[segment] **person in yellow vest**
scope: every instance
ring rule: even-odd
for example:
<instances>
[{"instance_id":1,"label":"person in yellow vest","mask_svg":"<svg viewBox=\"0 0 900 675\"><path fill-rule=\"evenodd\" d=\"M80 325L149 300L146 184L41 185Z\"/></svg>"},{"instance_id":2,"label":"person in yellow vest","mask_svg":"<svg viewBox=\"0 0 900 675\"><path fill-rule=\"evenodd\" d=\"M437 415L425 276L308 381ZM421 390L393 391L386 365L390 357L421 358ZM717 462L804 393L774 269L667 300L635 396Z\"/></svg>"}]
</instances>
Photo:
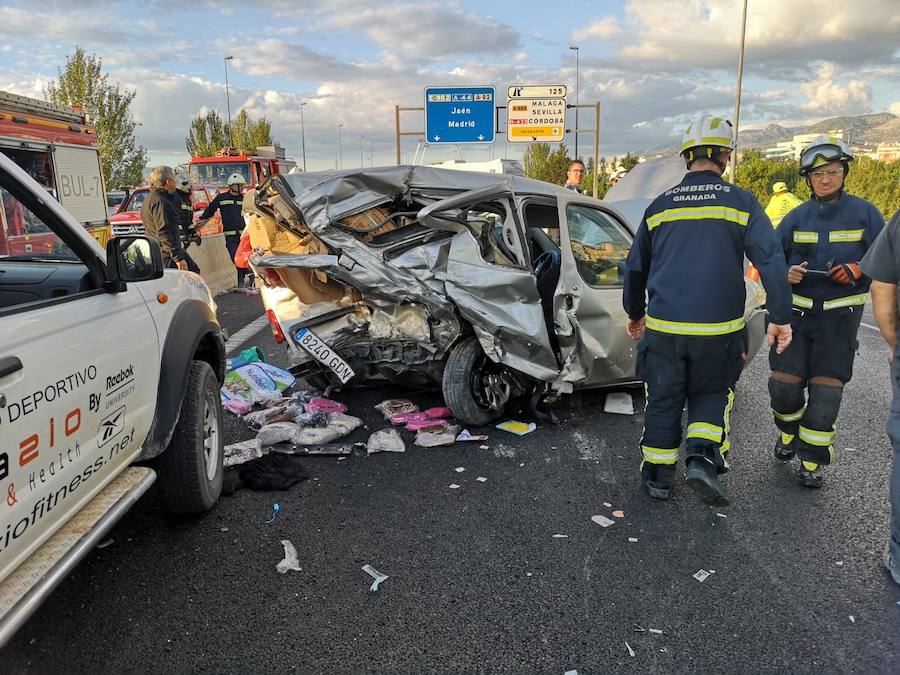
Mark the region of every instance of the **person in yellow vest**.
<instances>
[{"instance_id":1,"label":"person in yellow vest","mask_svg":"<svg viewBox=\"0 0 900 675\"><path fill-rule=\"evenodd\" d=\"M773 195L765 210L771 221L773 226L777 228L784 216L794 208L803 203L799 198L788 190L787 186L784 182L780 181L773 184L772 189Z\"/></svg>"}]
</instances>

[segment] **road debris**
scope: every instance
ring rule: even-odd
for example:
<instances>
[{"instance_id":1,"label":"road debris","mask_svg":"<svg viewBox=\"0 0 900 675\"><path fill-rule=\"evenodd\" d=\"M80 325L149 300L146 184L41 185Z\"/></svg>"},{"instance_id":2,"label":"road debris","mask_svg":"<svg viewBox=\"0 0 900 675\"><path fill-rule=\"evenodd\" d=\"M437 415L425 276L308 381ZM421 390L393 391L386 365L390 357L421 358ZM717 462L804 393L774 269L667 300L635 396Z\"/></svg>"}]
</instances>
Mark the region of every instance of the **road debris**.
<instances>
[{"instance_id":1,"label":"road debris","mask_svg":"<svg viewBox=\"0 0 900 675\"><path fill-rule=\"evenodd\" d=\"M224 473L222 490L223 494L229 495L242 488L248 488L256 490L286 490L298 482L307 479L309 475L293 456L277 453L273 453L251 460L240 465L225 468Z\"/></svg>"},{"instance_id":2,"label":"road debris","mask_svg":"<svg viewBox=\"0 0 900 675\"><path fill-rule=\"evenodd\" d=\"M489 436L485 435L474 435L470 433L467 429L463 429L459 434L456 439L458 442L475 441L481 441L488 440ZM481 446L481 449L487 449L487 446Z\"/></svg>"},{"instance_id":3,"label":"road debris","mask_svg":"<svg viewBox=\"0 0 900 675\"><path fill-rule=\"evenodd\" d=\"M603 515L593 515L591 520L602 527L606 528L614 524L615 521L612 520Z\"/></svg>"},{"instance_id":4,"label":"road debris","mask_svg":"<svg viewBox=\"0 0 900 675\"><path fill-rule=\"evenodd\" d=\"M484 483L488 481L487 477L481 476L480 476L476 478L476 481L479 482Z\"/></svg>"},{"instance_id":5,"label":"road debris","mask_svg":"<svg viewBox=\"0 0 900 675\"><path fill-rule=\"evenodd\" d=\"M528 423L511 420L496 425L496 428L519 436L523 436L536 430L536 424L532 422Z\"/></svg>"},{"instance_id":6,"label":"road debris","mask_svg":"<svg viewBox=\"0 0 900 675\"><path fill-rule=\"evenodd\" d=\"M727 515L722 513L718 513L717 511L717 517L723 518L727 518Z\"/></svg>"},{"instance_id":7,"label":"road debris","mask_svg":"<svg viewBox=\"0 0 900 675\"><path fill-rule=\"evenodd\" d=\"M220 532L224 533L229 531L229 528L224 526L220 528Z\"/></svg>"},{"instance_id":8,"label":"road debris","mask_svg":"<svg viewBox=\"0 0 900 675\"><path fill-rule=\"evenodd\" d=\"M378 571L370 565L366 564L361 569L373 578L374 580L370 587L370 592L378 592L381 583L389 578L389 577Z\"/></svg>"},{"instance_id":9,"label":"road debris","mask_svg":"<svg viewBox=\"0 0 900 675\"><path fill-rule=\"evenodd\" d=\"M447 486L451 489L459 489L461 486L457 484L454 483Z\"/></svg>"},{"instance_id":10,"label":"road debris","mask_svg":"<svg viewBox=\"0 0 900 675\"><path fill-rule=\"evenodd\" d=\"M397 430L390 428L374 432L369 438L366 443L366 450L369 455L380 452L405 452L405 443Z\"/></svg>"},{"instance_id":11,"label":"road debris","mask_svg":"<svg viewBox=\"0 0 900 675\"><path fill-rule=\"evenodd\" d=\"M220 395L224 406L229 407L228 402L233 401L251 408L253 404L280 398L283 392L295 383L295 377L289 372L266 363L251 363L232 370L226 375L224 384L220 391Z\"/></svg>"},{"instance_id":12,"label":"road debris","mask_svg":"<svg viewBox=\"0 0 900 675\"><path fill-rule=\"evenodd\" d=\"M355 446L365 447L364 443L329 443L312 446L299 446L292 444L283 443L274 445L267 448L269 452L281 453L291 455L351 455Z\"/></svg>"},{"instance_id":13,"label":"road debris","mask_svg":"<svg viewBox=\"0 0 900 675\"><path fill-rule=\"evenodd\" d=\"M568 535L564 534L553 534L552 537L555 538L568 538Z\"/></svg>"},{"instance_id":14,"label":"road debris","mask_svg":"<svg viewBox=\"0 0 900 675\"><path fill-rule=\"evenodd\" d=\"M279 573L285 574L289 571L302 571L299 565L297 552L290 540L280 540L284 548L284 559L277 564L276 568Z\"/></svg>"},{"instance_id":15,"label":"road debris","mask_svg":"<svg viewBox=\"0 0 900 675\"><path fill-rule=\"evenodd\" d=\"M628 541L632 543L634 543L638 542L638 538L632 537L628 537Z\"/></svg>"},{"instance_id":16,"label":"road debris","mask_svg":"<svg viewBox=\"0 0 900 675\"><path fill-rule=\"evenodd\" d=\"M486 445L481 445L480 444L479 449L484 450L489 450L490 448L490 446Z\"/></svg>"},{"instance_id":17,"label":"road debris","mask_svg":"<svg viewBox=\"0 0 900 675\"><path fill-rule=\"evenodd\" d=\"M419 431L416 436L415 443L418 446L428 448L446 446L455 444L457 435L459 431L459 426L449 426L446 430L437 432L423 431Z\"/></svg>"},{"instance_id":18,"label":"road debris","mask_svg":"<svg viewBox=\"0 0 900 675\"><path fill-rule=\"evenodd\" d=\"M633 657L635 656L635 652L626 640L625 645L626 647L630 656Z\"/></svg>"},{"instance_id":19,"label":"road debris","mask_svg":"<svg viewBox=\"0 0 900 675\"><path fill-rule=\"evenodd\" d=\"M95 548L98 549L103 549L113 544L114 543L114 539L110 538L108 538L98 543Z\"/></svg>"},{"instance_id":20,"label":"road debris","mask_svg":"<svg viewBox=\"0 0 900 675\"><path fill-rule=\"evenodd\" d=\"M612 504L607 502L603 502L603 506L608 507L606 508L611 508L612 506Z\"/></svg>"},{"instance_id":21,"label":"road debris","mask_svg":"<svg viewBox=\"0 0 900 675\"><path fill-rule=\"evenodd\" d=\"M224 460L223 465L226 467L237 465L262 456L263 452L258 440L254 438L250 440L228 445L224 447Z\"/></svg>"},{"instance_id":22,"label":"road debris","mask_svg":"<svg viewBox=\"0 0 900 675\"><path fill-rule=\"evenodd\" d=\"M265 521L268 525L274 522L280 510L280 506L277 502L273 504L273 512L269 518Z\"/></svg>"},{"instance_id":23,"label":"road debris","mask_svg":"<svg viewBox=\"0 0 900 675\"><path fill-rule=\"evenodd\" d=\"M416 404L409 400L405 399L388 399L374 406L375 409L381 413L386 421L390 422L393 416L398 414L419 412L419 408Z\"/></svg>"},{"instance_id":24,"label":"road debris","mask_svg":"<svg viewBox=\"0 0 900 675\"><path fill-rule=\"evenodd\" d=\"M465 471L465 468L463 467L458 467L454 469L456 473L461 473Z\"/></svg>"},{"instance_id":25,"label":"road debris","mask_svg":"<svg viewBox=\"0 0 900 675\"><path fill-rule=\"evenodd\" d=\"M705 581L709 577L711 573L705 570L701 569L691 576L701 583Z\"/></svg>"},{"instance_id":26,"label":"road debris","mask_svg":"<svg viewBox=\"0 0 900 675\"><path fill-rule=\"evenodd\" d=\"M612 515L617 518L624 518L625 516L624 512L621 510L617 510L612 512Z\"/></svg>"},{"instance_id":27,"label":"road debris","mask_svg":"<svg viewBox=\"0 0 900 675\"><path fill-rule=\"evenodd\" d=\"M835 564L837 566L843 566L844 564L844 562L842 561L836 561Z\"/></svg>"},{"instance_id":28,"label":"road debris","mask_svg":"<svg viewBox=\"0 0 900 675\"><path fill-rule=\"evenodd\" d=\"M631 395L625 392L609 392L606 396L604 404L604 412L613 414L634 415L633 401Z\"/></svg>"},{"instance_id":29,"label":"road debris","mask_svg":"<svg viewBox=\"0 0 900 675\"><path fill-rule=\"evenodd\" d=\"M851 623L855 623L855 618L853 615L849 615L849 617L848 617Z\"/></svg>"}]
</instances>

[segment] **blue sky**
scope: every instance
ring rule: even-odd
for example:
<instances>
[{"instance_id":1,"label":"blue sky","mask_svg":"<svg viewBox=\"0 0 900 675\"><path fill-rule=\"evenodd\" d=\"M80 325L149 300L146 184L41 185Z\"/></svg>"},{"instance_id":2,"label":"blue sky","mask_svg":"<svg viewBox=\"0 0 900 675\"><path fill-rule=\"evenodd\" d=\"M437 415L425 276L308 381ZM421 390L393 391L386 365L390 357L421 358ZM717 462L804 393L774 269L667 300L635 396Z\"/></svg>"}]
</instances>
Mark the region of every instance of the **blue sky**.
<instances>
[{"instance_id":1,"label":"blue sky","mask_svg":"<svg viewBox=\"0 0 900 675\"><path fill-rule=\"evenodd\" d=\"M507 84L564 83L574 99L575 62L570 45L580 46L580 102L601 102L601 155L637 152L674 140L691 115L706 111L732 116L738 51L740 1L736 0L640 0L555 3L527 1L368 2L364 0L257 0L252 3L223 0L112 2L101 0L13 0L0 6L0 88L36 97L77 44L101 57L112 79L138 92L134 107L140 142L151 151L152 162L179 163L188 157L183 143L191 117L211 107L225 112L223 56L229 55L232 113L242 107L272 121L275 138L299 159L300 133L299 103L303 101L309 169L333 168L338 154L338 123L342 123L343 166L359 166L361 145L366 164L394 162L394 104L420 106L425 85L495 85L501 101ZM810 122L832 115L890 111L900 114L900 14L896 0L824 1L750 0L741 127ZM494 146L466 146L460 150L467 160L520 156L523 145L506 145L501 134ZM457 148L430 146L425 161L458 157ZM403 140L403 159L411 159L417 142L409 137ZM421 120L411 113L403 115L405 129L421 128ZM578 139L582 155L593 139L586 134Z\"/></svg>"}]
</instances>

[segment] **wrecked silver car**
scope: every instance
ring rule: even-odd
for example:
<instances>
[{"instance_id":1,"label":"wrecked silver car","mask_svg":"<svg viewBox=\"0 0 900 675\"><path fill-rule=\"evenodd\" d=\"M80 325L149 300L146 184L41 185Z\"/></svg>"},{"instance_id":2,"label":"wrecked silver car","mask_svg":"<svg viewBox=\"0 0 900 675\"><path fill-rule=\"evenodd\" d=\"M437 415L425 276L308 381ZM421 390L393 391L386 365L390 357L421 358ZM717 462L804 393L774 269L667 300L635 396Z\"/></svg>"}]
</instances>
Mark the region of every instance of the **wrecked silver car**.
<instances>
[{"instance_id":1,"label":"wrecked silver car","mask_svg":"<svg viewBox=\"0 0 900 675\"><path fill-rule=\"evenodd\" d=\"M318 386L359 382L378 376L408 386L439 385L454 416L468 424L485 424L501 416L508 401L519 394L570 393L574 388L595 387L634 381L634 343L626 336L621 298L624 263L633 239L633 227L609 204L539 181L513 176L455 171L419 166L398 166L346 172L276 176L246 196L244 206L254 253L250 261L262 283L262 298L277 338L288 345L293 372ZM764 328L762 285L747 279L746 337L750 356L760 347Z\"/></svg>"}]
</instances>

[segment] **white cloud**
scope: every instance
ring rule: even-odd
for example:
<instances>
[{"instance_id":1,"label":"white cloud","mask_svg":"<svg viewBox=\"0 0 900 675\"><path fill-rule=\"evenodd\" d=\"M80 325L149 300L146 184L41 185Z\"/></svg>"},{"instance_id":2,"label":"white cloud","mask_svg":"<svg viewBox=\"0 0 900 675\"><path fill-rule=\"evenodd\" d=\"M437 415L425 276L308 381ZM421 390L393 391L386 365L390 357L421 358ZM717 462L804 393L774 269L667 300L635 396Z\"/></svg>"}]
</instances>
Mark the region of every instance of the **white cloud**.
<instances>
[{"instance_id":1,"label":"white cloud","mask_svg":"<svg viewBox=\"0 0 900 675\"><path fill-rule=\"evenodd\" d=\"M825 115L841 115L868 112L871 106L872 94L871 87L863 81L855 79L850 81L845 85L836 81L836 69L833 63L825 62L821 66L814 80L801 84L800 89L808 100L799 106L804 110Z\"/></svg>"},{"instance_id":2,"label":"white cloud","mask_svg":"<svg viewBox=\"0 0 900 675\"><path fill-rule=\"evenodd\" d=\"M475 55L505 53L518 48L521 42L519 34L509 26L490 17L468 13L453 4L433 2L425 3L402 2L367 8L359 7L351 11L341 11L328 16L323 22L325 27L361 31L374 43L383 49L410 57L433 60L456 56L470 57Z\"/></svg>"},{"instance_id":3,"label":"white cloud","mask_svg":"<svg viewBox=\"0 0 900 675\"><path fill-rule=\"evenodd\" d=\"M617 19L611 16L606 16L597 20L583 28L573 31L572 36L574 41L578 42L587 40L593 38L607 39L622 34L622 28Z\"/></svg>"},{"instance_id":4,"label":"white cloud","mask_svg":"<svg viewBox=\"0 0 900 675\"><path fill-rule=\"evenodd\" d=\"M230 50L235 57L234 66L249 75L268 78L279 77L288 80L299 80L306 81L348 77L353 75L355 66L341 62L329 55L314 51L306 46L269 37L244 46L234 47Z\"/></svg>"},{"instance_id":5,"label":"white cloud","mask_svg":"<svg viewBox=\"0 0 900 675\"><path fill-rule=\"evenodd\" d=\"M900 117L900 101L897 101L893 103L888 107L888 112Z\"/></svg>"}]
</instances>

